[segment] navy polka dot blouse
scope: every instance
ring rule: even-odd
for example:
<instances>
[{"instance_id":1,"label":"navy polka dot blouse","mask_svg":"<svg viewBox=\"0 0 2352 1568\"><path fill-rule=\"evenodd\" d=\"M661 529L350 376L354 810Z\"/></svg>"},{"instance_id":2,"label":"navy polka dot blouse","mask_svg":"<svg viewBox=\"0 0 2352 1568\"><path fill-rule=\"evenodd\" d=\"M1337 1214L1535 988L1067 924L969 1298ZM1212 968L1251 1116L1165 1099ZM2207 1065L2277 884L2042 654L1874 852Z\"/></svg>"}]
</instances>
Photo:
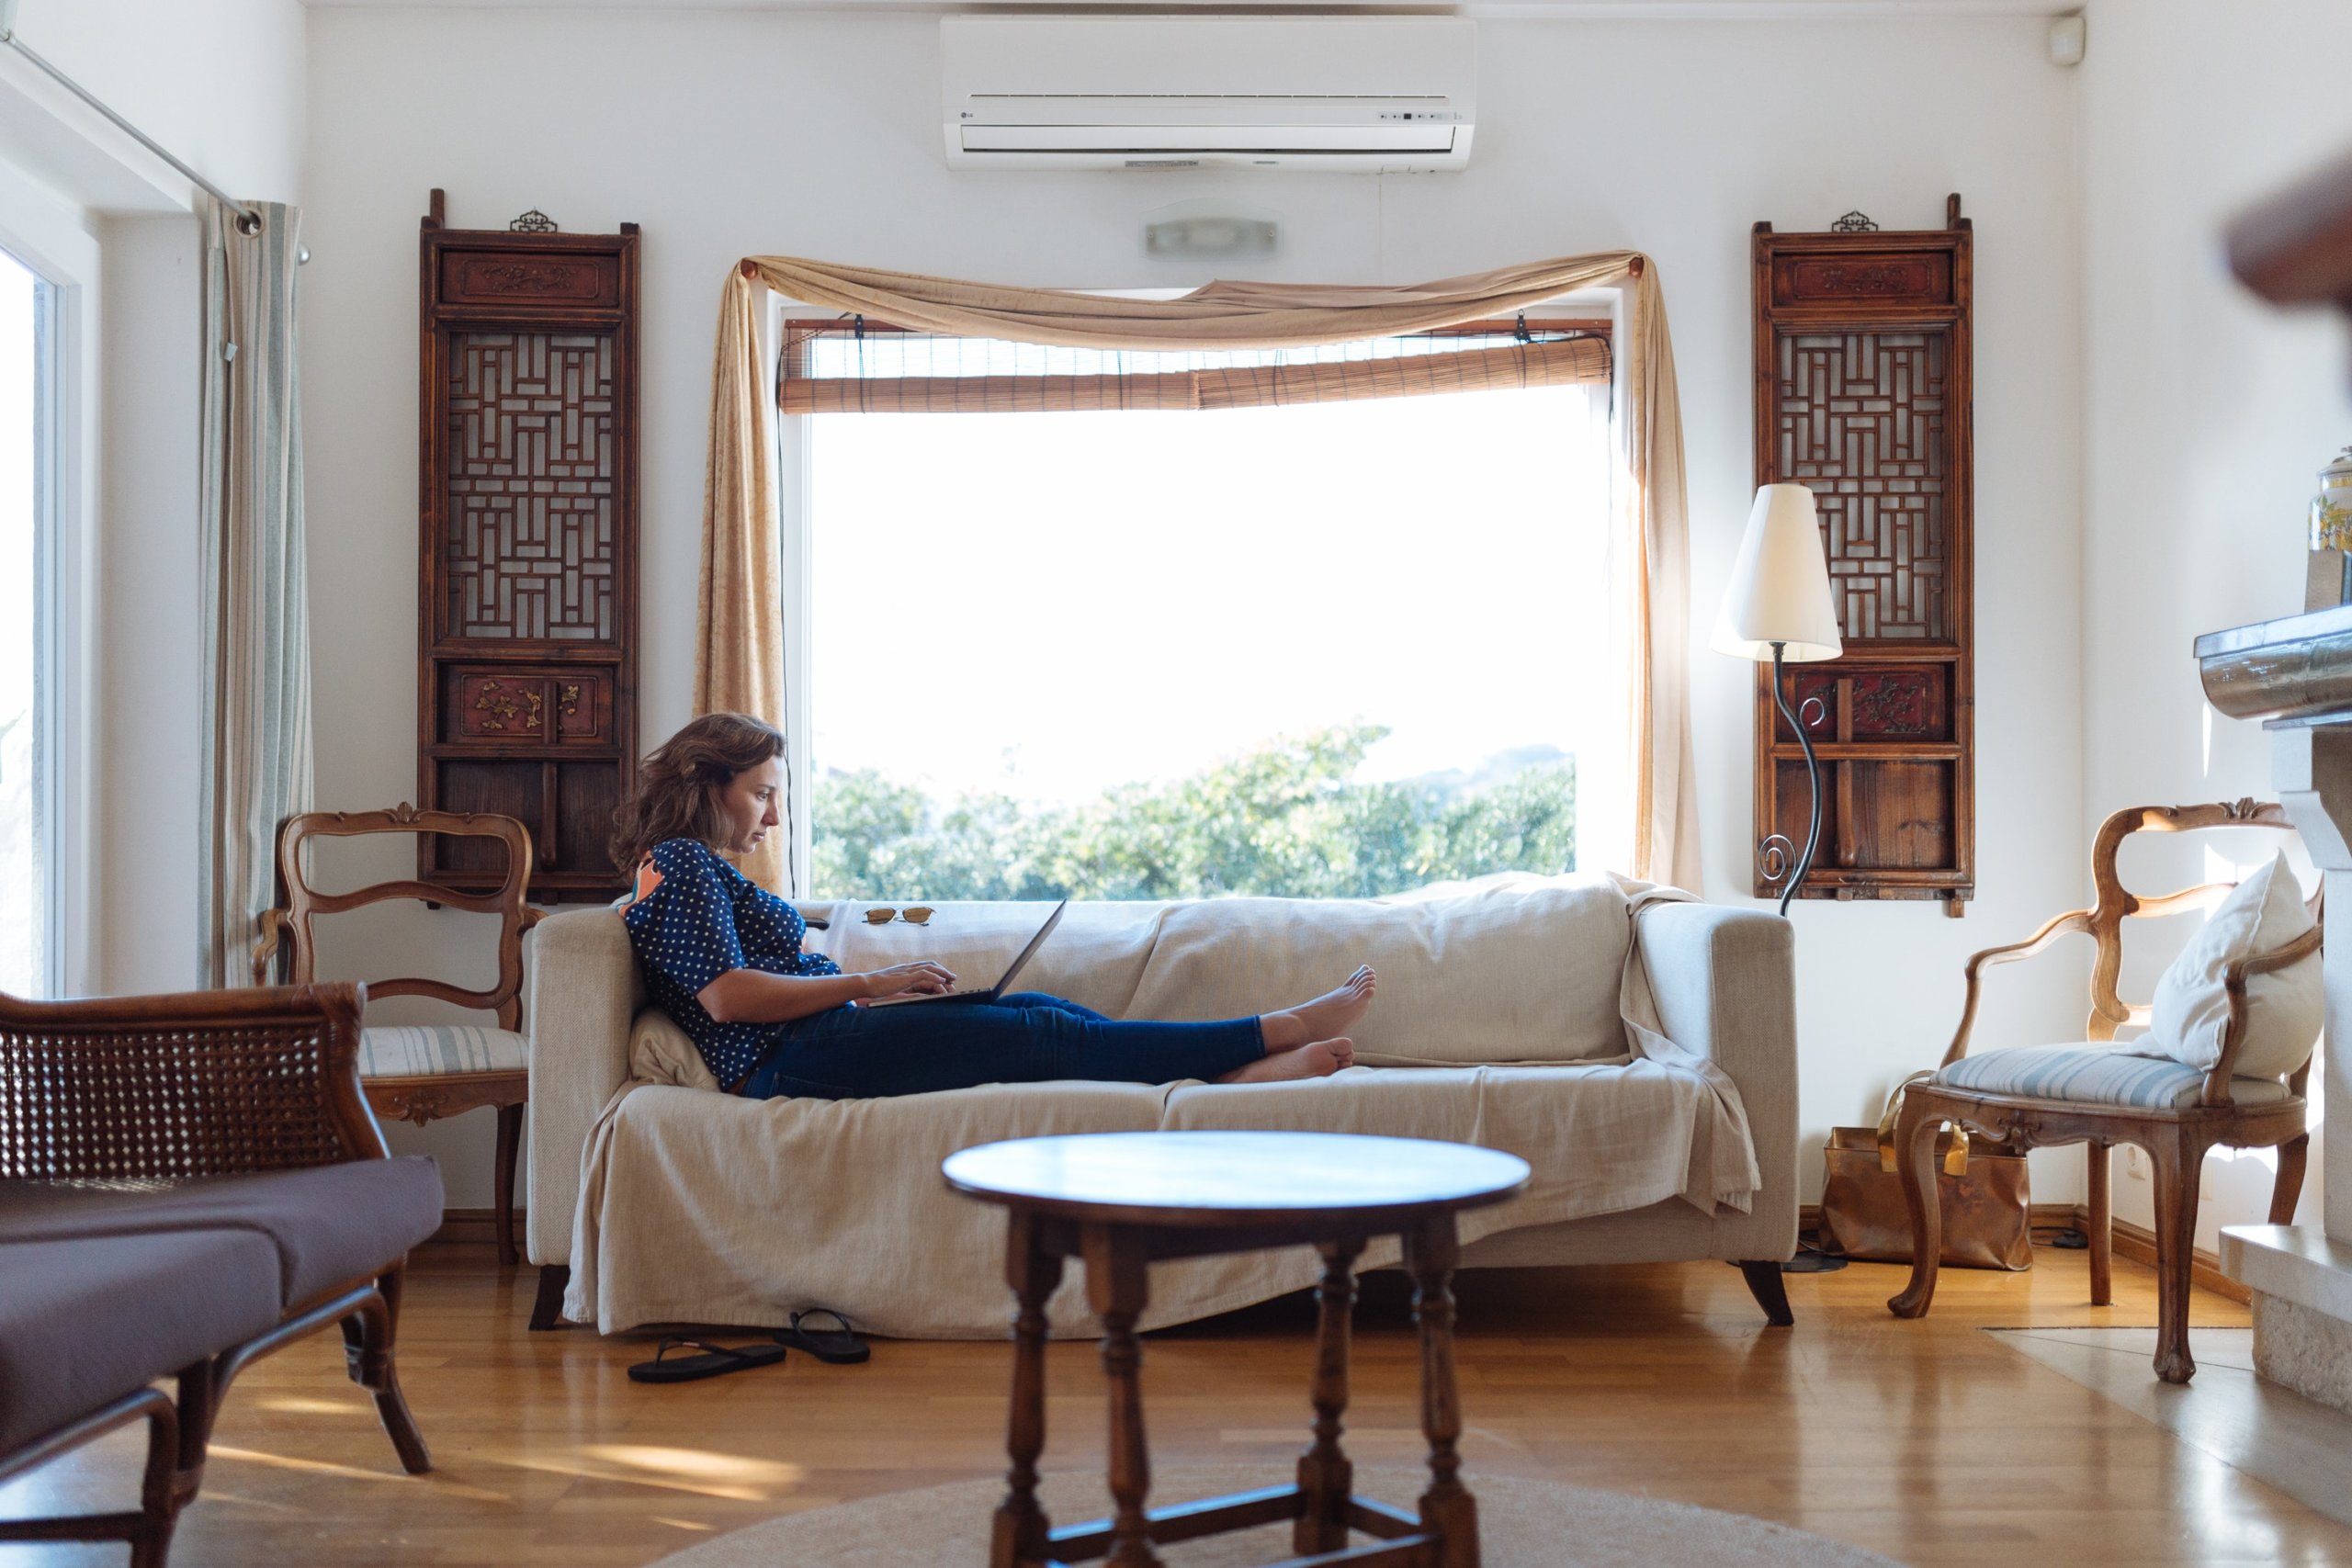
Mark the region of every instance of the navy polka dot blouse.
<instances>
[{"instance_id":1,"label":"navy polka dot blouse","mask_svg":"<svg viewBox=\"0 0 2352 1568\"><path fill-rule=\"evenodd\" d=\"M839 966L822 953L801 952L806 925L792 905L761 888L699 840L679 837L657 844L641 868L623 920L643 969L651 998L694 1041L720 1086L732 1086L753 1068L778 1024L752 1021L719 1023L698 1002L698 993L724 973L743 967L782 976L819 976L841 974Z\"/></svg>"}]
</instances>

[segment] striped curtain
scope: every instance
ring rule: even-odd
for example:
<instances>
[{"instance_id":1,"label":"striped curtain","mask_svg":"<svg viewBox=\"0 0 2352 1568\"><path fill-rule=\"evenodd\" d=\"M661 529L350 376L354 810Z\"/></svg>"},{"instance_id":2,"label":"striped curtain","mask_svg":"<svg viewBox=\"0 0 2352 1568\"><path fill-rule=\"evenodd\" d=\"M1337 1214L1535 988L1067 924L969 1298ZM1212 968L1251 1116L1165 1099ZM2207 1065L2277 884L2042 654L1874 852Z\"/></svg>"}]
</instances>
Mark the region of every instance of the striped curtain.
<instances>
[{"instance_id":1,"label":"striped curtain","mask_svg":"<svg viewBox=\"0 0 2352 1568\"><path fill-rule=\"evenodd\" d=\"M260 914L273 903L273 856L277 823L311 805L313 778L296 313L300 211L281 204L252 203L265 225L256 236L239 232L237 211L200 195L203 263L200 547L202 739L199 963L203 985L220 987L245 983Z\"/></svg>"}]
</instances>

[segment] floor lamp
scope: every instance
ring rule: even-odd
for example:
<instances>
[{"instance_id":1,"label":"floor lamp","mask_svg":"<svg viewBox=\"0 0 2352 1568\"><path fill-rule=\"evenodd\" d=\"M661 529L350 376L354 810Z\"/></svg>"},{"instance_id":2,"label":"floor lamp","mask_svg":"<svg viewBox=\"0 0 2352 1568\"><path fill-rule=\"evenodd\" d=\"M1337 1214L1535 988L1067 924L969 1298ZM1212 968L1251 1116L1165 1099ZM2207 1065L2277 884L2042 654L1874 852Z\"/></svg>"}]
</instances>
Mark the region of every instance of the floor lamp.
<instances>
[{"instance_id":1,"label":"floor lamp","mask_svg":"<svg viewBox=\"0 0 2352 1568\"><path fill-rule=\"evenodd\" d=\"M1837 659L1842 647L1813 492L1803 485L1781 483L1758 489L1726 592L1712 646L1718 651L1758 661L1771 660L1774 704L1796 734L1805 760L1811 789L1810 826L1801 854L1777 829L1767 836L1757 851L1767 880L1776 880L1775 869L1788 870L1778 910L1782 916L1809 870L1818 844L1822 817L1819 769L1806 725L1826 714L1827 705L1816 695L1792 712L1783 685L1782 664Z\"/></svg>"}]
</instances>

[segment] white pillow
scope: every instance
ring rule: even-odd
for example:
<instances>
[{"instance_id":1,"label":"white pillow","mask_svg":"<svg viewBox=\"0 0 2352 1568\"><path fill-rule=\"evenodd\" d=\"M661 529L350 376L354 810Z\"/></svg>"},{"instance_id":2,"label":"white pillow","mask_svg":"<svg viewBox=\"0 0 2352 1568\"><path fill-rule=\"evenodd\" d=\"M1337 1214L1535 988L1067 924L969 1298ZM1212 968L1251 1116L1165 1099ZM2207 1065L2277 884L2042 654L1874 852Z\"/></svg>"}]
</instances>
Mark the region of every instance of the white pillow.
<instances>
[{"instance_id":1,"label":"white pillow","mask_svg":"<svg viewBox=\"0 0 2352 1568\"><path fill-rule=\"evenodd\" d=\"M2282 947L2312 928L2314 923L2282 851L2269 863L2244 880L2213 911L2204 927L2166 970L2154 993L2150 1032L2142 1044L2200 1070L2210 1070L2218 1059L2229 1013L2223 972L2233 960ZM2309 1058L2323 1021L2322 955L2316 952L2290 965L2251 977L2247 985L2247 1033L2233 1068L2237 1076L2279 1079Z\"/></svg>"}]
</instances>

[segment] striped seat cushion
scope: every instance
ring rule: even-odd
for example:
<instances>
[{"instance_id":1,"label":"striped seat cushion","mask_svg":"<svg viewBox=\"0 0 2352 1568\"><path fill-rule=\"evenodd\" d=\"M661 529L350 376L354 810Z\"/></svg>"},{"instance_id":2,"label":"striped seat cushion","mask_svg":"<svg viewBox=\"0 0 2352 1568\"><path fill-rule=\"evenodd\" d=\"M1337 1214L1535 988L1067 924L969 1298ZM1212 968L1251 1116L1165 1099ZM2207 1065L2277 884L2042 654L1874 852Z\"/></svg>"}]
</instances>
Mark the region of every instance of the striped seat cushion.
<instances>
[{"instance_id":1,"label":"striped seat cushion","mask_svg":"<svg viewBox=\"0 0 2352 1568\"><path fill-rule=\"evenodd\" d=\"M2003 1049L1967 1057L1937 1072L1935 1083L1968 1090L2085 1103L2150 1109L2178 1108L2195 1104L2202 1091L2204 1073L2167 1057L2140 1055L2111 1043L2085 1043ZM2232 1100L2240 1106L2275 1102L2288 1097L2284 1084L2275 1079L2238 1077L2232 1083Z\"/></svg>"},{"instance_id":2,"label":"striped seat cushion","mask_svg":"<svg viewBox=\"0 0 2352 1568\"><path fill-rule=\"evenodd\" d=\"M500 1030L461 1026L386 1026L363 1029L358 1056L361 1077L373 1078L456 1074L523 1071L527 1067L527 1045L522 1034Z\"/></svg>"}]
</instances>

